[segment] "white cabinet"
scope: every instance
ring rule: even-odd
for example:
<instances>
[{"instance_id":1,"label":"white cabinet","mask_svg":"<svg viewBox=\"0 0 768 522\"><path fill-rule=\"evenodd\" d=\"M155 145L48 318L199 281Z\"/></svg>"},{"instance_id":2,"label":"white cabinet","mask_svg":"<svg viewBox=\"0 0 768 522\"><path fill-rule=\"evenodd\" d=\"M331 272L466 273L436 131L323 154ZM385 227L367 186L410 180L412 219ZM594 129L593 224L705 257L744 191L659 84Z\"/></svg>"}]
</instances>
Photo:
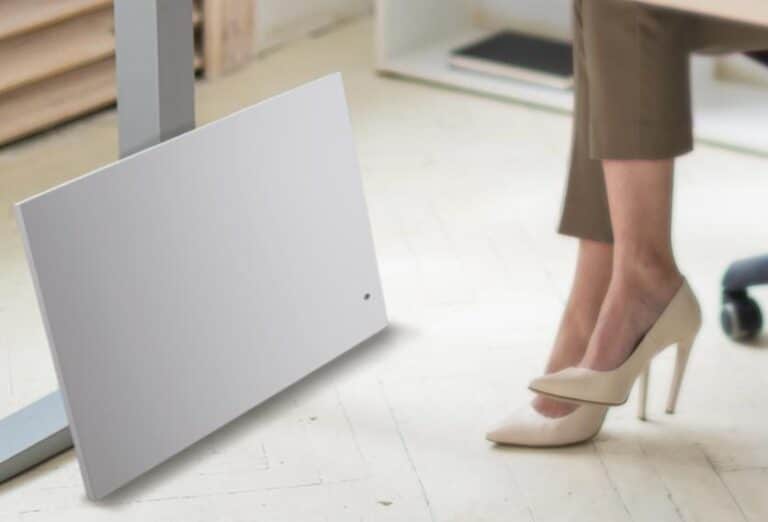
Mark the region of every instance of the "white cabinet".
<instances>
[{"instance_id":1,"label":"white cabinet","mask_svg":"<svg viewBox=\"0 0 768 522\"><path fill-rule=\"evenodd\" d=\"M377 67L380 72L394 74L521 102L530 103L560 110L570 110L573 95L569 92L454 69L447 63L451 50L489 34L503 25L521 28L523 19L506 16L511 11L508 4L499 12L494 11L494 5L521 3L516 2L453 0L377 0ZM553 1L552 6L560 6L561 10L552 11L564 17L561 26L566 27L568 13L567 2ZM532 14L529 6L526 13Z\"/></svg>"}]
</instances>

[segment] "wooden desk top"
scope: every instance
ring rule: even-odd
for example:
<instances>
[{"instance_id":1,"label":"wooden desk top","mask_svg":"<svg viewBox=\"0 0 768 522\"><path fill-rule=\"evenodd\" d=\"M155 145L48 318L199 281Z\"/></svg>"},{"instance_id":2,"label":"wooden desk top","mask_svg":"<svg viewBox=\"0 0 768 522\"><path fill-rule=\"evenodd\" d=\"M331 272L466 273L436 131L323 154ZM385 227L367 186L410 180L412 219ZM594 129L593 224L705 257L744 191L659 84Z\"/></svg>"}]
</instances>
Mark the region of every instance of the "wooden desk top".
<instances>
[{"instance_id":1,"label":"wooden desk top","mask_svg":"<svg viewBox=\"0 0 768 522\"><path fill-rule=\"evenodd\" d=\"M768 0L638 0L642 2L658 6L672 8L745 22L768 26Z\"/></svg>"}]
</instances>

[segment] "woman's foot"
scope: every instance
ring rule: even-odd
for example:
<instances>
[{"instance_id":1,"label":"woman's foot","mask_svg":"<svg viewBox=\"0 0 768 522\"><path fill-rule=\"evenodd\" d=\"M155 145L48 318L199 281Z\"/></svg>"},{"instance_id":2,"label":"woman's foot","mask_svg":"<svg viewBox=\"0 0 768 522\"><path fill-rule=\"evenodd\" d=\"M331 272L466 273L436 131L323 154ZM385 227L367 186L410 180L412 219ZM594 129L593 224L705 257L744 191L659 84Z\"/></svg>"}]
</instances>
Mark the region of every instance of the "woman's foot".
<instances>
[{"instance_id":1,"label":"woman's foot","mask_svg":"<svg viewBox=\"0 0 768 522\"><path fill-rule=\"evenodd\" d=\"M626 402L635 381L640 377L639 402L639 417L644 420L647 395L648 370L654 357L667 347L673 345L677 346L674 376L667 407L669 413L674 412L680 387L693 344L701 325L701 311L697 298L684 279L672 298L665 306L663 311L636 346L634 351L618 368L611 370L598 370L582 367L572 367L551 375L541 376L530 382L529 388L535 392L561 399L599 405L616 406Z\"/></svg>"},{"instance_id":2,"label":"woman's foot","mask_svg":"<svg viewBox=\"0 0 768 522\"><path fill-rule=\"evenodd\" d=\"M646 267L629 271L615 271L583 359L578 366L595 370L604 371L612 370L620 366L631 354L642 337L657 320L679 289L684 279L675 266L667 268L658 267L650 268Z\"/></svg>"}]
</instances>

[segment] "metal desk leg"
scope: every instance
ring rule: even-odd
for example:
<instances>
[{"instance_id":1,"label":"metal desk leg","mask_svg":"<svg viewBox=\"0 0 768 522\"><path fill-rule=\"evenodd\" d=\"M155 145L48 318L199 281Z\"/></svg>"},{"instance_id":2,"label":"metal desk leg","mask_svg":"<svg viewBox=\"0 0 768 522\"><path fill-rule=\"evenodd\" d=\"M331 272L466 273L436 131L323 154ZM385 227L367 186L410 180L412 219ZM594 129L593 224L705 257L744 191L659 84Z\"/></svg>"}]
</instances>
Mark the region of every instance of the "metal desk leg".
<instances>
[{"instance_id":1,"label":"metal desk leg","mask_svg":"<svg viewBox=\"0 0 768 522\"><path fill-rule=\"evenodd\" d=\"M116 0L115 6L120 152L123 157L190 130L195 127L194 94L194 40L192 0Z\"/></svg>"},{"instance_id":2,"label":"metal desk leg","mask_svg":"<svg viewBox=\"0 0 768 522\"><path fill-rule=\"evenodd\" d=\"M67 418L60 394L57 390L25 408L0 421L0 483L72 447L72 443Z\"/></svg>"},{"instance_id":3,"label":"metal desk leg","mask_svg":"<svg viewBox=\"0 0 768 522\"><path fill-rule=\"evenodd\" d=\"M192 0L115 0L115 11L118 95L118 118L121 158L195 128L194 96L194 41ZM0 483L72 447L72 441L60 392L56 391L4 419L0 419Z\"/></svg>"}]
</instances>

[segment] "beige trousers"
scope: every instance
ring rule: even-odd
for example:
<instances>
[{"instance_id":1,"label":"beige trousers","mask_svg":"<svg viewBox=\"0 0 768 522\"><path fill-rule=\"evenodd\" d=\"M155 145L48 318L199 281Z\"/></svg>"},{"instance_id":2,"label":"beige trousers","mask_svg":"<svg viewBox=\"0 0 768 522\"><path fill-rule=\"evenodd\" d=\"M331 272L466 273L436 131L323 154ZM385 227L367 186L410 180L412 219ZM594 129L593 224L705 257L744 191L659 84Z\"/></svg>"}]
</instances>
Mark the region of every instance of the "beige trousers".
<instances>
[{"instance_id":1,"label":"beige trousers","mask_svg":"<svg viewBox=\"0 0 768 522\"><path fill-rule=\"evenodd\" d=\"M646 6L630 0L574 0L574 55L576 74L576 94L571 162L559 231L563 234L610 243L613 239L601 159L669 159L688 152L693 148L691 104L689 77L689 58L692 52L716 53L768 49L768 28L747 25Z\"/></svg>"}]
</instances>

